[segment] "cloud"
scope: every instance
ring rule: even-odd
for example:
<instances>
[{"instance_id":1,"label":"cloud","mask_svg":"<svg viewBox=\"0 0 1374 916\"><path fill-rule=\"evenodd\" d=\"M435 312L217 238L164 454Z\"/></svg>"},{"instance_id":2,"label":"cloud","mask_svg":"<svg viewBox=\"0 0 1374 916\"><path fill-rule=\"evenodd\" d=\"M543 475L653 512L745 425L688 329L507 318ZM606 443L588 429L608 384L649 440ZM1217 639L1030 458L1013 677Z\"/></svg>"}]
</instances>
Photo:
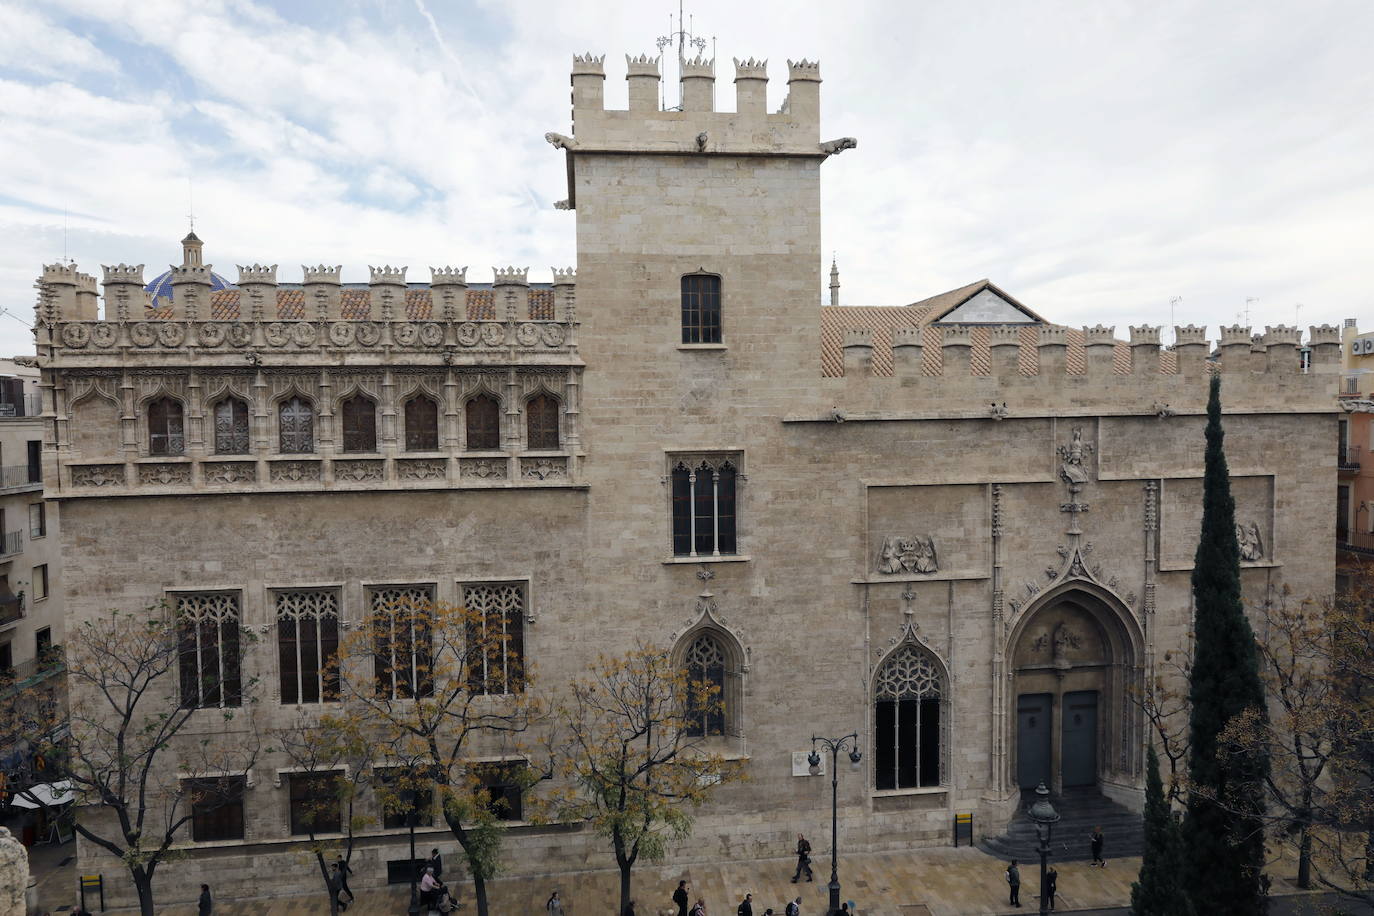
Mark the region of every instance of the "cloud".
<instances>
[{"instance_id":1,"label":"cloud","mask_svg":"<svg viewBox=\"0 0 1374 916\"><path fill-rule=\"evenodd\" d=\"M35 76L58 79L70 79L77 74L111 74L119 72L118 64L86 38L49 20L36 9L0 2L0 18L5 23L0 32L0 70L22 71Z\"/></svg>"}]
</instances>

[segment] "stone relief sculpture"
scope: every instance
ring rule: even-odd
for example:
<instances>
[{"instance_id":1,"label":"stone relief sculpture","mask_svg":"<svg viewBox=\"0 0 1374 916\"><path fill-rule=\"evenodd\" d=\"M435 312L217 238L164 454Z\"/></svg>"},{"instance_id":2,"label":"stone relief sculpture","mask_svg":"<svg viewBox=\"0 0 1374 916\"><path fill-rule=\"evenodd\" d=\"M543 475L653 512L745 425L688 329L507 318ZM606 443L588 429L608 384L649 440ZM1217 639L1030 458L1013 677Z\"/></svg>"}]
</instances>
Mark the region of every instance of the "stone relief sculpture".
<instances>
[{"instance_id":1,"label":"stone relief sculpture","mask_svg":"<svg viewBox=\"0 0 1374 916\"><path fill-rule=\"evenodd\" d=\"M926 535L917 535L912 537L892 536L884 539L877 562L877 572L884 574L930 574L938 571L938 558L932 536Z\"/></svg>"},{"instance_id":2,"label":"stone relief sculpture","mask_svg":"<svg viewBox=\"0 0 1374 916\"><path fill-rule=\"evenodd\" d=\"M1264 559L1265 553L1260 529L1257 523L1251 522L1247 525L1238 522L1235 527L1236 535L1240 551L1240 560L1253 562Z\"/></svg>"},{"instance_id":3,"label":"stone relief sculpture","mask_svg":"<svg viewBox=\"0 0 1374 916\"><path fill-rule=\"evenodd\" d=\"M1088 479L1088 475L1085 463L1086 457L1092 454L1093 446L1083 441L1081 427L1074 427L1070 444L1057 448L1061 459L1060 477L1068 483L1071 493L1077 493Z\"/></svg>"}]
</instances>

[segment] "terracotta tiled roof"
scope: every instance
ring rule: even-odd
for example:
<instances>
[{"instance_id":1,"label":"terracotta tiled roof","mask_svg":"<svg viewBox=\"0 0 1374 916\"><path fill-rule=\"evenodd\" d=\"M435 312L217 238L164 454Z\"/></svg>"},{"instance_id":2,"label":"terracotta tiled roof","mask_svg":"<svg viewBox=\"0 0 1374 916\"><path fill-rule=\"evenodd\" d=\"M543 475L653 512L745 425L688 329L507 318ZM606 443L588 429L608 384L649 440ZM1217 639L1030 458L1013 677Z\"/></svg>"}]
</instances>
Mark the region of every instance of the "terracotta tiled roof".
<instances>
[{"instance_id":1,"label":"terracotta tiled roof","mask_svg":"<svg viewBox=\"0 0 1374 916\"><path fill-rule=\"evenodd\" d=\"M214 292L211 297L211 310L210 317L215 320L230 320L239 318L239 289L227 289Z\"/></svg>"},{"instance_id":2,"label":"terracotta tiled roof","mask_svg":"<svg viewBox=\"0 0 1374 916\"><path fill-rule=\"evenodd\" d=\"M921 326L928 309L917 306L897 307L840 306L821 308L822 375L836 377L843 375L843 342L846 330L867 328L873 332L875 373L881 375L892 375L894 370L891 343L893 329Z\"/></svg>"},{"instance_id":3,"label":"terracotta tiled roof","mask_svg":"<svg viewBox=\"0 0 1374 916\"><path fill-rule=\"evenodd\" d=\"M554 292L550 289L531 289L529 296L529 316L531 320L554 320Z\"/></svg>"},{"instance_id":4,"label":"terracotta tiled roof","mask_svg":"<svg viewBox=\"0 0 1374 916\"><path fill-rule=\"evenodd\" d=\"M278 289L277 294L277 317L283 319L300 319L305 317L305 302L303 289L288 289L284 290Z\"/></svg>"},{"instance_id":5,"label":"terracotta tiled roof","mask_svg":"<svg viewBox=\"0 0 1374 916\"><path fill-rule=\"evenodd\" d=\"M468 289L467 294L467 319L472 320L492 320L496 318L493 290L476 290Z\"/></svg>"},{"instance_id":6,"label":"terracotta tiled roof","mask_svg":"<svg viewBox=\"0 0 1374 916\"><path fill-rule=\"evenodd\" d=\"M430 290L408 290L406 294L406 300L405 315L408 320L415 320L430 319L433 310Z\"/></svg>"}]
</instances>

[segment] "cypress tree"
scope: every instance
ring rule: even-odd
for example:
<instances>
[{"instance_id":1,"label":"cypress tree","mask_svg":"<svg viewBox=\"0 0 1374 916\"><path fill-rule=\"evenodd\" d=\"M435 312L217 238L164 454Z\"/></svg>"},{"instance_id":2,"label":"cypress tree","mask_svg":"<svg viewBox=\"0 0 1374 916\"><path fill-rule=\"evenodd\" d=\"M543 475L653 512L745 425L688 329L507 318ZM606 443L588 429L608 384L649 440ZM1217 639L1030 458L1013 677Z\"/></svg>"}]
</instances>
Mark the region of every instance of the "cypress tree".
<instances>
[{"instance_id":1,"label":"cypress tree","mask_svg":"<svg viewBox=\"0 0 1374 916\"><path fill-rule=\"evenodd\" d=\"M1245 710L1257 707L1264 716L1265 694L1259 675L1252 630L1243 612L1239 570L1239 549L1235 531L1235 508L1223 446L1219 377L1212 377L1209 397L1201 532L1192 573L1195 647L1190 679L1190 733L1188 806L1183 826L1186 893L1196 912L1262 913L1265 908L1262 871L1264 863L1263 787L1269 766L1263 752L1243 752L1219 745L1219 735L1228 721Z\"/></svg>"},{"instance_id":2,"label":"cypress tree","mask_svg":"<svg viewBox=\"0 0 1374 916\"><path fill-rule=\"evenodd\" d=\"M1178 823L1164 794L1157 755L1151 745L1147 753L1146 789L1144 819L1144 852L1137 881L1132 884L1130 916L1187 916L1192 912L1183 888L1183 873L1182 841Z\"/></svg>"}]
</instances>

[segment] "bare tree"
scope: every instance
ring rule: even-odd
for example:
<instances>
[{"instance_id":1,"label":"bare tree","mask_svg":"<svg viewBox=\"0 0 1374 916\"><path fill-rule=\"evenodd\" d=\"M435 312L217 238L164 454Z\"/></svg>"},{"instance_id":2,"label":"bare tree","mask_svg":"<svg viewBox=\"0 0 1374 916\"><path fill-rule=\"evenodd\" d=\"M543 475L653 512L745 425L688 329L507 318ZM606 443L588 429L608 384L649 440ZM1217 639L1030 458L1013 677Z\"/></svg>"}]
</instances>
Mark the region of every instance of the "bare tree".
<instances>
[{"instance_id":1,"label":"bare tree","mask_svg":"<svg viewBox=\"0 0 1374 916\"><path fill-rule=\"evenodd\" d=\"M694 680L663 651L642 646L620 658L599 658L589 677L572 682L569 698L557 707L554 719L567 736L566 745L559 757L572 788L558 795L557 808L564 819L589 821L598 834L610 840L620 875L620 912L630 901L632 869L641 857L654 862L664 858L668 841L690 835L693 809L701 804L715 785L741 777L738 766L707 750L704 724L718 718L709 713L720 706L719 687Z\"/></svg>"},{"instance_id":2,"label":"bare tree","mask_svg":"<svg viewBox=\"0 0 1374 916\"><path fill-rule=\"evenodd\" d=\"M1152 734L1154 746L1165 762L1165 798L1171 805L1180 799L1186 787L1186 773L1189 748L1189 713L1187 687L1191 672L1191 655L1186 649L1165 652L1152 675L1146 678L1142 687L1128 689L1127 698L1141 710L1147 727Z\"/></svg>"}]
</instances>

